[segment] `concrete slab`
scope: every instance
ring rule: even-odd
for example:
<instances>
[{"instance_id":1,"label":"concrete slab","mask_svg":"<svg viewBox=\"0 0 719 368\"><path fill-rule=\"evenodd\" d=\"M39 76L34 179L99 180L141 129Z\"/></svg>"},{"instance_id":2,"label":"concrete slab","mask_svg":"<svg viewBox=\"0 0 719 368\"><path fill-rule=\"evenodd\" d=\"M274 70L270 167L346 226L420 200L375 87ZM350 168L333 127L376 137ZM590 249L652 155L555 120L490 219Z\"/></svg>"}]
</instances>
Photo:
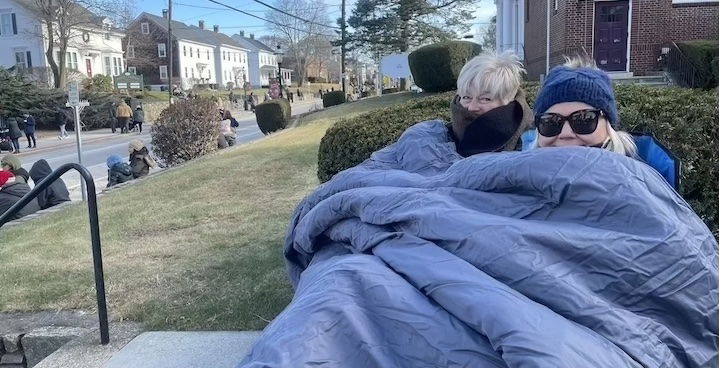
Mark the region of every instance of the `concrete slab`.
<instances>
[{"instance_id":1,"label":"concrete slab","mask_svg":"<svg viewBox=\"0 0 719 368\"><path fill-rule=\"evenodd\" d=\"M121 350L126 344L143 331L141 324L126 322L110 322L110 343L107 345L101 345L99 339L99 332L97 328L78 338L69 342L40 362L33 368L99 368L117 352Z\"/></svg>"},{"instance_id":2,"label":"concrete slab","mask_svg":"<svg viewBox=\"0 0 719 368\"><path fill-rule=\"evenodd\" d=\"M261 331L253 331L231 332L146 332L138 336L107 362L102 368L204 368L208 367L219 368L231 368L236 367L249 351L259 336Z\"/></svg>"},{"instance_id":3,"label":"concrete slab","mask_svg":"<svg viewBox=\"0 0 719 368\"><path fill-rule=\"evenodd\" d=\"M48 356L69 342L89 332L89 329L78 327L50 326L36 328L23 336L21 342L27 362L28 367L33 367Z\"/></svg>"}]
</instances>

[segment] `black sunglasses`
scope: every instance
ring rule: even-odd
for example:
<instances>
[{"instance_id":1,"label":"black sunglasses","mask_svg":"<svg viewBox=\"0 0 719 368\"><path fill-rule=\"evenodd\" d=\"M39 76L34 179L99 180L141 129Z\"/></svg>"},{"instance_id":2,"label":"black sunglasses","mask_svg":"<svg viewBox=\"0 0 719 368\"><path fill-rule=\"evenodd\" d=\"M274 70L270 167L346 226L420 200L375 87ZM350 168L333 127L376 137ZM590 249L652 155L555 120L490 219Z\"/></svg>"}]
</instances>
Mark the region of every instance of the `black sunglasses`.
<instances>
[{"instance_id":1,"label":"black sunglasses","mask_svg":"<svg viewBox=\"0 0 719 368\"><path fill-rule=\"evenodd\" d=\"M586 109L577 111L567 116L555 113L545 113L535 117L535 125L540 135L547 137L553 137L560 134L565 122L568 122L572 130L577 134L584 135L593 133L596 129L598 125L599 118L605 114L599 109Z\"/></svg>"}]
</instances>

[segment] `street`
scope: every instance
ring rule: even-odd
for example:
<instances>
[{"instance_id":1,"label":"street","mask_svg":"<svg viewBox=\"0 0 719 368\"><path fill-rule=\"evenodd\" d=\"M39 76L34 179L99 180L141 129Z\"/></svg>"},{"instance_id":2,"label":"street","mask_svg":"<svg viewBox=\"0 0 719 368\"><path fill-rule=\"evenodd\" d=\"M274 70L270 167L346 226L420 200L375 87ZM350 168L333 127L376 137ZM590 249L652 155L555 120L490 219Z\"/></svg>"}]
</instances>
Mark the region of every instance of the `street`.
<instances>
[{"instance_id":1,"label":"street","mask_svg":"<svg viewBox=\"0 0 719 368\"><path fill-rule=\"evenodd\" d=\"M145 124L142 134L134 132L127 134L112 134L109 129L103 129L96 131L82 133L83 164L91 173L94 178L97 192L99 192L105 188L107 183L107 173L106 158L113 154L117 154L124 158L129 157L128 144L132 139L141 139L152 151L150 132L151 124ZM76 140L74 132L69 132L70 136L61 141L55 137L53 141L38 141L38 148L34 149L23 148L19 157L24 168L29 171L33 164L40 159L46 159L54 170L65 163L78 162ZM257 140L264 137L257 125L254 114L242 111L231 111L240 124L236 130L237 144L242 144ZM81 200L80 174L73 170L64 174L62 178L68 188L72 200ZM305 113L313 109L321 109L322 105L321 100L312 100L305 102L298 102L292 105L293 115ZM150 172L154 172L162 169L156 168Z\"/></svg>"}]
</instances>

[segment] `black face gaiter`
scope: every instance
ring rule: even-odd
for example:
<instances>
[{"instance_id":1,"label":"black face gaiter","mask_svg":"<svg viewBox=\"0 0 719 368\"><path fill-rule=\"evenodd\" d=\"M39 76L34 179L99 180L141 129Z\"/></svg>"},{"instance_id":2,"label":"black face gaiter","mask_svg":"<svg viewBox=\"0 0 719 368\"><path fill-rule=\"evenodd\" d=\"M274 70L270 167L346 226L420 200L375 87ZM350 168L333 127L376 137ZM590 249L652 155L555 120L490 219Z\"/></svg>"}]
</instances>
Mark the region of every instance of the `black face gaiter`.
<instances>
[{"instance_id":1,"label":"black face gaiter","mask_svg":"<svg viewBox=\"0 0 719 368\"><path fill-rule=\"evenodd\" d=\"M458 153L464 157L487 152L494 152L502 150L507 143L514 137L522 122L523 114L523 110L520 104L515 101L511 101L508 105L501 106L487 112L473 119L469 112L457 102L453 102L452 111L453 119L452 124L464 127L462 134L455 133L458 137L459 141L457 148Z\"/></svg>"}]
</instances>

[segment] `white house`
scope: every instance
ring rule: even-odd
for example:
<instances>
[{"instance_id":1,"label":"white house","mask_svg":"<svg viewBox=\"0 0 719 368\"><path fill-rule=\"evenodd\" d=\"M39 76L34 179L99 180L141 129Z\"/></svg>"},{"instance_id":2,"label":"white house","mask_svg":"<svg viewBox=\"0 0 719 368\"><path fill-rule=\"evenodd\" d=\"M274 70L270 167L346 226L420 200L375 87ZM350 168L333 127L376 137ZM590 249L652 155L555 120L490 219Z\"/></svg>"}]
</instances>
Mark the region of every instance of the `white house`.
<instances>
[{"instance_id":1,"label":"white house","mask_svg":"<svg viewBox=\"0 0 719 368\"><path fill-rule=\"evenodd\" d=\"M274 50L258 40L254 38L254 34L249 34L250 38L246 38L243 31L234 35L231 37L243 47L249 50L249 61L250 81L254 87L264 86L268 86L271 78L276 78L278 75L278 66L275 49ZM282 85L289 87L292 83L292 69L282 68Z\"/></svg>"},{"instance_id":2,"label":"white house","mask_svg":"<svg viewBox=\"0 0 719 368\"><path fill-rule=\"evenodd\" d=\"M248 50L242 47L230 37L220 32L219 26L215 25L212 31L205 29L204 21L200 20L197 26L189 25L176 21L172 21L173 75L173 85L179 84L182 89L189 89L199 85L215 88L225 88L231 81L233 86L242 86L245 81L249 81ZM127 49L129 69L143 75L146 84L157 89L168 87L169 48L167 42L168 27L167 12L163 11L162 17L147 13L140 14L128 27Z\"/></svg>"},{"instance_id":3,"label":"white house","mask_svg":"<svg viewBox=\"0 0 719 368\"><path fill-rule=\"evenodd\" d=\"M48 41L47 30L34 9L34 2L30 0L4 0L0 7L0 65L6 68L28 69L42 81L52 85L52 74L45 53ZM69 78L78 77L91 77L96 74L117 75L124 71L124 61L122 47L122 40L124 34L115 29L107 18L95 16L85 9L78 9L89 21L76 27L69 42L65 61L68 69L78 73L74 76L69 73ZM55 52L55 60L59 61L59 50Z\"/></svg>"}]
</instances>

